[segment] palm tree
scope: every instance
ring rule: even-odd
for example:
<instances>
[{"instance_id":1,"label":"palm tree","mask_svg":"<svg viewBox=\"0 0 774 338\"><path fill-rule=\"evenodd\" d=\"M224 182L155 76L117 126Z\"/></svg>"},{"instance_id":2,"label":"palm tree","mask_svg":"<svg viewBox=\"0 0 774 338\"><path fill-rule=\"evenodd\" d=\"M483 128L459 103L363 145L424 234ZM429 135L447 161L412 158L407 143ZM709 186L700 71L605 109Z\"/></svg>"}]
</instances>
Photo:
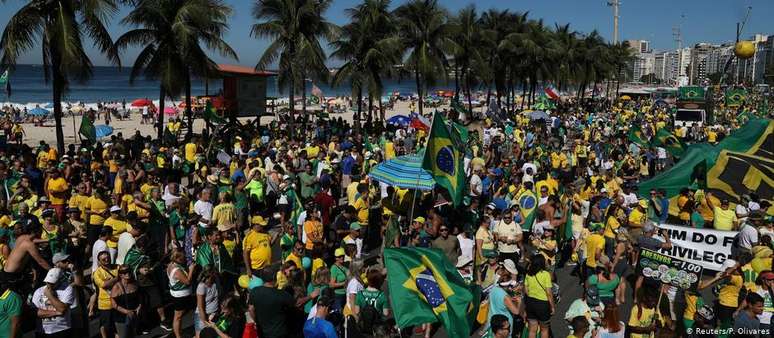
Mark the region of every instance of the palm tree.
<instances>
[{"instance_id":1,"label":"palm tree","mask_svg":"<svg viewBox=\"0 0 774 338\"><path fill-rule=\"evenodd\" d=\"M58 153L64 153L64 138L62 126L62 113L61 100L71 80L85 83L92 75L92 63L85 50L83 42L84 35L88 36L101 53L105 54L110 62L120 65L118 54L103 21L113 15L117 10L117 2L113 0L93 0L89 1L67 0L31 0L13 15L6 26L0 39L0 48L3 52L0 64L7 65L15 65L19 56L30 50L39 39L41 43L46 81L53 80L52 89Z\"/></svg>"},{"instance_id":2,"label":"palm tree","mask_svg":"<svg viewBox=\"0 0 774 338\"><path fill-rule=\"evenodd\" d=\"M207 46L224 54L236 58L236 54L221 38L230 9L217 0L140 0L135 8L122 20L123 24L139 27L123 34L116 42L117 48L124 49L133 46L141 46L141 50L134 63L130 75L130 81L134 81L142 73L147 79L160 79L159 106L157 133L159 139L163 139L164 129L164 116L163 112L166 98L179 96L185 89L186 103L186 114L188 118L188 134L192 132L192 124L190 82L191 73L203 76L217 68L198 43L202 42Z\"/></svg>"},{"instance_id":3,"label":"palm tree","mask_svg":"<svg viewBox=\"0 0 774 338\"><path fill-rule=\"evenodd\" d=\"M384 88L383 79L392 76L394 72L394 65L400 62L400 51L398 47L399 40L394 30L394 24L389 12L390 0L365 0L363 3L346 11L352 21L341 28L340 37L330 44L335 48L331 56L345 61L333 78L332 84L336 87L348 79L353 87L353 96L357 96L358 107L355 119L355 128L360 128L360 117L362 113L362 94L365 89L369 95L369 113L368 122L372 120L373 99L381 96Z\"/></svg>"},{"instance_id":4,"label":"palm tree","mask_svg":"<svg viewBox=\"0 0 774 338\"><path fill-rule=\"evenodd\" d=\"M460 10L454 20L454 39L457 45L454 55L455 71L455 80L462 83L462 86L456 85L465 92L468 100L468 110L472 112L472 108L471 87L473 86L474 78L471 71L473 67L483 62L483 58L480 52L481 41L482 37L479 22L479 18L475 6L471 5ZM455 100L459 100L459 88L455 93Z\"/></svg>"},{"instance_id":5,"label":"palm tree","mask_svg":"<svg viewBox=\"0 0 774 338\"><path fill-rule=\"evenodd\" d=\"M447 21L448 16L445 10L438 4L437 0L413 0L395 9L395 15L398 19L398 27L402 45L405 49L407 56L405 63L414 73L419 99L418 107L419 113L423 113L424 90L435 84L440 73L445 77L448 66L446 55L447 51L454 51L455 43L451 37L452 25Z\"/></svg>"},{"instance_id":6,"label":"palm tree","mask_svg":"<svg viewBox=\"0 0 774 338\"><path fill-rule=\"evenodd\" d=\"M307 64L310 60L301 60L299 56L318 58L312 62L319 65L324 64L325 54L319 41L322 37L332 42L336 29L335 25L325 20L323 15L331 5L331 0L260 0L253 6L253 16L259 22L252 26L251 35L256 38L269 38L273 40L257 62L256 69L264 69L276 61L279 69L278 86L289 90L291 124L295 121L295 91L300 77L303 82L301 66ZM293 129L291 125L291 134Z\"/></svg>"}]
</instances>

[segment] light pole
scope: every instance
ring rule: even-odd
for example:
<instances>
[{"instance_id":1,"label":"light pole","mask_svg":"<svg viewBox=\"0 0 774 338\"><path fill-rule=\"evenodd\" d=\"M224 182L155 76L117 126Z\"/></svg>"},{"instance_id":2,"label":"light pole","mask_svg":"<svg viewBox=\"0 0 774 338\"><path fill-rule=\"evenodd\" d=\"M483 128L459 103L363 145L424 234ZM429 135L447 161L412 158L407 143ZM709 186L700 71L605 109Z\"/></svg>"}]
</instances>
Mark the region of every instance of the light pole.
<instances>
[{"instance_id":1,"label":"light pole","mask_svg":"<svg viewBox=\"0 0 774 338\"><path fill-rule=\"evenodd\" d=\"M614 21L613 34L613 44L617 44L619 40L619 7L621 3L620 0L612 0L607 2L607 5L613 7L613 17Z\"/></svg>"}]
</instances>

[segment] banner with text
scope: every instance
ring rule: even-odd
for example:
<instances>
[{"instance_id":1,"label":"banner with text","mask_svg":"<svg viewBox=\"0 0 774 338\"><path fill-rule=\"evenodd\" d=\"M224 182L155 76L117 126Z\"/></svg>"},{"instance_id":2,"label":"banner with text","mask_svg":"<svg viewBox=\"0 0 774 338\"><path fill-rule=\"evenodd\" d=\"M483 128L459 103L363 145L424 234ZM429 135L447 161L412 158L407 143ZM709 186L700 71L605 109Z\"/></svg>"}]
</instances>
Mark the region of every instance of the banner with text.
<instances>
[{"instance_id":1,"label":"banner with text","mask_svg":"<svg viewBox=\"0 0 774 338\"><path fill-rule=\"evenodd\" d=\"M641 249L637 269L637 273L647 278L662 283L671 285L686 290L696 290L702 275L703 267L698 264L678 259L653 251L645 249Z\"/></svg>"},{"instance_id":2,"label":"banner with text","mask_svg":"<svg viewBox=\"0 0 774 338\"><path fill-rule=\"evenodd\" d=\"M700 229L683 226L664 224L660 224L659 228L667 230L673 245L671 250L660 249L659 252L666 255L700 265L704 268L709 270L718 271L725 260L731 256L731 247L737 231L723 231L711 229Z\"/></svg>"}]
</instances>

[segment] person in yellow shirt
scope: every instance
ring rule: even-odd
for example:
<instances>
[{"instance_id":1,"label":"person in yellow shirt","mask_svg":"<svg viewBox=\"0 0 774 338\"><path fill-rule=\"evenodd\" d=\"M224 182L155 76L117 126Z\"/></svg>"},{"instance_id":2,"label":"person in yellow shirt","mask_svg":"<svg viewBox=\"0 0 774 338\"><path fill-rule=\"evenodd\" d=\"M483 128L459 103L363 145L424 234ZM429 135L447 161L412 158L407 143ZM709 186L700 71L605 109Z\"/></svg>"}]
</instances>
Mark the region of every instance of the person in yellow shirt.
<instances>
[{"instance_id":1,"label":"person in yellow shirt","mask_svg":"<svg viewBox=\"0 0 774 338\"><path fill-rule=\"evenodd\" d=\"M739 305L739 293L744 284L744 280L741 271L741 265L734 260L730 259L726 259L723 263L717 275L711 279L700 283L697 289L703 289L717 282L721 282L718 294L718 306L715 315L720 321L719 328L723 329L727 329L732 327L734 319L734 315Z\"/></svg>"},{"instance_id":2,"label":"person in yellow shirt","mask_svg":"<svg viewBox=\"0 0 774 338\"><path fill-rule=\"evenodd\" d=\"M628 221L629 233L635 244L642 235L642 228L644 224L647 219L647 212L648 200L640 200L637 205L630 213L628 217Z\"/></svg>"},{"instance_id":3,"label":"person in yellow shirt","mask_svg":"<svg viewBox=\"0 0 774 338\"><path fill-rule=\"evenodd\" d=\"M586 251L585 249L586 257L585 266L586 272L583 276L589 276L596 273L597 261L600 256L604 254L605 244L605 237L603 236L604 226L600 223L590 223L588 228L591 233L586 240Z\"/></svg>"},{"instance_id":4,"label":"person in yellow shirt","mask_svg":"<svg viewBox=\"0 0 774 338\"><path fill-rule=\"evenodd\" d=\"M305 248L309 253L314 248L316 244L323 245L323 226L321 222L317 212L313 206L307 206L307 214L305 222L303 224L303 234L302 238L305 238Z\"/></svg>"},{"instance_id":5,"label":"person in yellow shirt","mask_svg":"<svg viewBox=\"0 0 774 338\"><path fill-rule=\"evenodd\" d=\"M44 186L48 197L51 202L51 207L55 210L58 222L62 222L65 217L65 210L68 192L69 192L69 186L66 180L61 175L60 169L53 168L49 170Z\"/></svg>"},{"instance_id":6,"label":"person in yellow shirt","mask_svg":"<svg viewBox=\"0 0 774 338\"><path fill-rule=\"evenodd\" d=\"M303 269L302 258L304 255L304 245L302 241L298 241L294 244L293 251L285 258L285 262L291 262L295 263L297 269Z\"/></svg>"},{"instance_id":7,"label":"person in yellow shirt","mask_svg":"<svg viewBox=\"0 0 774 338\"><path fill-rule=\"evenodd\" d=\"M642 293L642 301L634 305L631 311L627 326L627 333L631 333L631 338L649 338L656 330L658 326L663 326L665 319L660 310L656 308L658 301L658 292L651 289L639 289Z\"/></svg>"},{"instance_id":8,"label":"person in yellow shirt","mask_svg":"<svg viewBox=\"0 0 774 338\"><path fill-rule=\"evenodd\" d=\"M105 192L100 188L94 188L92 194L92 196L87 199L84 206L87 222L87 245L90 245L96 241L99 236L99 233L102 226L109 213L108 209L108 205L106 201ZM89 252L90 248L86 251Z\"/></svg>"},{"instance_id":9,"label":"person in yellow shirt","mask_svg":"<svg viewBox=\"0 0 774 338\"><path fill-rule=\"evenodd\" d=\"M369 200L368 184L359 184L358 187L358 192L359 196L357 197L355 202L353 206L356 209L358 221L363 227L367 227L368 224L369 210L370 207Z\"/></svg>"},{"instance_id":10,"label":"person in yellow shirt","mask_svg":"<svg viewBox=\"0 0 774 338\"><path fill-rule=\"evenodd\" d=\"M117 247L118 237L123 233L130 230L130 225L125 221L121 215L122 209L118 206L112 206L110 209L110 216L104 221L103 226L110 226L113 230L111 235L107 241L107 245L111 253L114 257L117 253Z\"/></svg>"},{"instance_id":11,"label":"person in yellow shirt","mask_svg":"<svg viewBox=\"0 0 774 338\"><path fill-rule=\"evenodd\" d=\"M231 194L227 192L220 193L220 203L213 208L212 217L212 224L217 226L228 225L226 224L232 225L236 223L236 212L232 199Z\"/></svg>"},{"instance_id":12,"label":"person in yellow shirt","mask_svg":"<svg viewBox=\"0 0 774 338\"><path fill-rule=\"evenodd\" d=\"M111 266L111 259L110 255L106 250L98 254L99 265L92 275L92 279L97 288L97 308L100 318L100 329L101 337L110 337L113 323L112 318L112 310L110 290L119 281L117 269ZM128 273L130 269L127 266L122 268Z\"/></svg>"},{"instance_id":13,"label":"person in yellow shirt","mask_svg":"<svg viewBox=\"0 0 774 338\"><path fill-rule=\"evenodd\" d=\"M192 139L191 141L185 144L184 149L184 157L186 162L192 163L196 162L196 156L198 147L196 143L195 144L195 139Z\"/></svg>"},{"instance_id":14,"label":"person in yellow shirt","mask_svg":"<svg viewBox=\"0 0 774 338\"><path fill-rule=\"evenodd\" d=\"M739 223L735 210L730 208L729 201L726 199L722 200L719 207L714 205L712 199L712 193L708 192L705 195L706 203L713 212L713 225L716 230L730 231L738 229Z\"/></svg>"},{"instance_id":15,"label":"person in yellow shirt","mask_svg":"<svg viewBox=\"0 0 774 338\"><path fill-rule=\"evenodd\" d=\"M262 216L256 215L251 218L251 227L244 239L242 244L243 254L243 258L248 275L260 276L260 271L271 263L272 248L273 240L272 236L267 233L265 228L268 223Z\"/></svg>"}]
</instances>

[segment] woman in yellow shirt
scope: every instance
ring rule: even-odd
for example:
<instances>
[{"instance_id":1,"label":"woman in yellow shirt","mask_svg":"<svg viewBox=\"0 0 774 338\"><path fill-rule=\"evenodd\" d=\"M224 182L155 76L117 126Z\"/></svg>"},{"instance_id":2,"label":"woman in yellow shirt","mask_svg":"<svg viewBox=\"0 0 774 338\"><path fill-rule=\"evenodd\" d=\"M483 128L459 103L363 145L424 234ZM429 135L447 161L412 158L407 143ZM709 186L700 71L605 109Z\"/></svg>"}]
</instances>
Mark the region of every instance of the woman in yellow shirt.
<instances>
[{"instance_id":1,"label":"woman in yellow shirt","mask_svg":"<svg viewBox=\"0 0 774 338\"><path fill-rule=\"evenodd\" d=\"M555 312L556 308L552 291L553 282L550 274L546 269L546 262L544 256L540 254L536 254L531 257L524 282L525 294L526 294L525 305L529 331L529 337L536 337L537 330L540 329L541 336L545 337L550 334L550 323L551 317Z\"/></svg>"}]
</instances>

